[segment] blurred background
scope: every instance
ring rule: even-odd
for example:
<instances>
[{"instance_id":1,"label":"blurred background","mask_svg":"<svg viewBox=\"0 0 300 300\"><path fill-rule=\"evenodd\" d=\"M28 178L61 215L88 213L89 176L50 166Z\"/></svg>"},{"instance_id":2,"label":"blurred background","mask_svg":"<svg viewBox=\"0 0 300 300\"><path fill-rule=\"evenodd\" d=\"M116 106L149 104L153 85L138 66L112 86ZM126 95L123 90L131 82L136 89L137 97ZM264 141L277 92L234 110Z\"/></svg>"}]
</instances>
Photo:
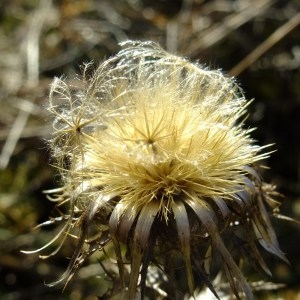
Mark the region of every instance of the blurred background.
<instances>
[{"instance_id":1,"label":"blurred background","mask_svg":"<svg viewBox=\"0 0 300 300\"><path fill-rule=\"evenodd\" d=\"M213 1L195 0L94 0L79 1L65 0L60 1L42 0L0 0L0 6L0 299L10 300L21 299L95 299L103 293L103 271L95 258L81 269L63 293L61 287L49 288L43 284L55 280L65 269L73 244L69 243L55 256L47 260L39 259L38 254L28 255L20 253L20 249L34 249L42 246L54 236L55 226L31 230L38 224L58 215L53 203L46 199L42 190L59 187L59 179L52 164L45 140L51 135L51 125L46 111L49 86L54 76L66 76L71 81L80 71L80 65L94 60L95 65L120 49L118 43L129 39L152 40L160 43L166 50L189 58L211 68L220 69L230 76L236 76L248 99L254 98L246 124L257 128L253 135L260 145L274 143L277 150L265 163L271 168L264 170L263 176L266 181L278 185L278 191L284 195L281 214L300 220L300 0L217 0ZM267 281L286 284L284 288L263 292L262 299L300 299L300 225L283 220L273 220L281 247L290 261L290 266L268 255L267 259L273 274L273 278L263 277Z\"/></svg>"}]
</instances>

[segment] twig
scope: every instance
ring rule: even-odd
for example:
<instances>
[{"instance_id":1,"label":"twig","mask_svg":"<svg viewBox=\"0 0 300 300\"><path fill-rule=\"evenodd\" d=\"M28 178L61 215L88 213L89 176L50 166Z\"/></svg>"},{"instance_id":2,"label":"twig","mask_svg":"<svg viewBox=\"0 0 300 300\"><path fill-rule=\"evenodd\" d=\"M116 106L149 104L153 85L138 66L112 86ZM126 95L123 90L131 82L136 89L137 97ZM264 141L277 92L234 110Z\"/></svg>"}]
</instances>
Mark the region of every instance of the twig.
<instances>
[{"instance_id":1,"label":"twig","mask_svg":"<svg viewBox=\"0 0 300 300\"><path fill-rule=\"evenodd\" d=\"M266 52L279 41L283 38L291 31L300 24L300 13L298 13L291 19L283 25L280 27L263 42L248 55L241 61L229 71L229 75L232 76L236 76L243 72L243 71L256 61Z\"/></svg>"},{"instance_id":2,"label":"twig","mask_svg":"<svg viewBox=\"0 0 300 300\"><path fill-rule=\"evenodd\" d=\"M274 1L270 0L265 0L263 1L249 1L248 6L244 8L240 11L231 15L224 19L224 21L216 24L206 30L200 34L200 36L195 43L191 45L188 49L189 53L187 55L192 58L197 56L201 50L206 49L210 47L218 42L224 38L230 33L255 17L262 14Z\"/></svg>"}]
</instances>

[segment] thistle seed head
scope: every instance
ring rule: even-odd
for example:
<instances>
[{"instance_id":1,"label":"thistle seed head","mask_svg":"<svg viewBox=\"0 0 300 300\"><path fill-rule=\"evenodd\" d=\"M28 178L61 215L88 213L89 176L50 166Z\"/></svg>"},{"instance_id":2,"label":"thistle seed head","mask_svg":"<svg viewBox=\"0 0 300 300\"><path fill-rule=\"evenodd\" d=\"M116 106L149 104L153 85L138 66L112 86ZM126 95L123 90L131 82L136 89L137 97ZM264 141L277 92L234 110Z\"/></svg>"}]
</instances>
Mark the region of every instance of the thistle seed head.
<instances>
[{"instance_id":1,"label":"thistle seed head","mask_svg":"<svg viewBox=\"0 0 300 300\"><path fill-rule=\"evenodd\" d=\"M156 266L166 274L170 281L175 280L178 267L184 266L186 274L186 288L183 283L183 291L192 294L200 282L206 284L218 298L212 282L216 264L223 270L236 297L253 299L252 292L238 265L241 258L249 260L250 264L269 272L260 253L259 244L267 250L285 260L284 254L280 251L265 205L266 199L271 202L257 173L255 163L269 156L250 137L251 129L245 129L242 120L248 103L240 89L233 79L225 77L220 71L212 71L166 52L153 42L129 42L122 44L123 50L103 63L94 71L90 65L85 66L81 89L72 88L61 79L55 79L51 87L49 111L54 115L54 132L50 145L64 184L57 202L69 202L68 220L61 232L61 236L79 227L78 243L68 269L59 281L70 278L83 260L97 249L102 249L109 244L113 246L120 276L120 288L128 300L134 298L138 290L144 297L148 266ZM92 231L98 233L98 239L89 244L89 250L84 252L83 248ZM167 293L175 298L176 290L166 287Z\"/></svg>"}]
</instances>

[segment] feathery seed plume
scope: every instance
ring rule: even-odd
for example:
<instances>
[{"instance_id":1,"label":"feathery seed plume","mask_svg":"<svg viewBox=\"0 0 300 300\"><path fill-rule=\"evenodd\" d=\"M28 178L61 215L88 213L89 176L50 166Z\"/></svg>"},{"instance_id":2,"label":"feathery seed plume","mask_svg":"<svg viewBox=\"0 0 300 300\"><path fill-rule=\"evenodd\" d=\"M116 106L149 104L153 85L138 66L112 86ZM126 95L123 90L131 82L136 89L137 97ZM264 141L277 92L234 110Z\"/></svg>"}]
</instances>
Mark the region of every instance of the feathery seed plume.
<instances>
[{"instance_id":1,"label":"feathery seed plume","mask_svg":"<svg viewBox=\"0 0 300 300\"><path fill-rule=\"evenodd\" d=\"M62 188L52 192L56 197L48 195L52 200L70 204L66 222L60 233L41 250L61 237L61 244L72 231L79 229L77 245L67 270L56 283L70 279L85 259L97 250L113 247L120 277L120 293L127 299L134 299L138 292L144 297L146 290L148 269L153 268L165 275L164 289L170 298L175 298L180 289L193 295L195 288L204 284L218 297L211 278L216 274L215 265L219 266L225 274L236 298L253 299L252 291L239 266L240 259L245 259L256 268L270 273L261 255L259 244L268 251L286 261L278 245L265 204L272 207L278 206L271 196L272 191L260 180L255 164L268 156L250 137L251 129L245 129L242 121L248 104L235 80L226 77L219 71L213 71L166 52L153 42L126 42L119 53L105 61L95 71L90 64L85 66L82 82L84 86L79 90L67 85L64 80L56 78L51 86L49 110L54 118L54 132L50 145L64 184ZM185 269L186 283L176 282L178 273L181 267ZM97 233L97 238L90 242L88 237Z\"/></svg>"}]
</instances>

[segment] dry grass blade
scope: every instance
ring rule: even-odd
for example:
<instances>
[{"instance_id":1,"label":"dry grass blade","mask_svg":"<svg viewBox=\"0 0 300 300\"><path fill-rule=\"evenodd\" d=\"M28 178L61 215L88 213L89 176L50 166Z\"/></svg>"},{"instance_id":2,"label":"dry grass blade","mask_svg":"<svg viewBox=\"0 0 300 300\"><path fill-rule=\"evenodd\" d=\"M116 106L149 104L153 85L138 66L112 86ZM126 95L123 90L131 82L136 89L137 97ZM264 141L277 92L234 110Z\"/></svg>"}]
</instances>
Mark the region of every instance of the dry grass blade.
<instances>
[{"instance_id":1,"label":"dry grass blade","mask_svg":"<svg viewBox=\"0 0 300 300\"><path fill-rule=\"evenodd\" d=\"M28 82L32 84L37 84L39 80L39 56L40 52L39 45L40 36L42 32L43 25L46 20L50 6L51 7L52 0L41 0L40 5L34 13L31 20L27 35L26 44L27 66L27 70Z\"/></svg>"},{"instance_id":2,"label":"dry grass blade","mask_svg":"<svg viewBox=\"0 0 300 300\"><path fill-rule=\"evenodd\" d=\"M28 119L30 115L30 111L25 110L27 111L19 111L19 113L10 131L2 150L0 158L0 169L5 169L7 166L13 153L15 148L26 125Z\"/></svg>"}]
</instances>

